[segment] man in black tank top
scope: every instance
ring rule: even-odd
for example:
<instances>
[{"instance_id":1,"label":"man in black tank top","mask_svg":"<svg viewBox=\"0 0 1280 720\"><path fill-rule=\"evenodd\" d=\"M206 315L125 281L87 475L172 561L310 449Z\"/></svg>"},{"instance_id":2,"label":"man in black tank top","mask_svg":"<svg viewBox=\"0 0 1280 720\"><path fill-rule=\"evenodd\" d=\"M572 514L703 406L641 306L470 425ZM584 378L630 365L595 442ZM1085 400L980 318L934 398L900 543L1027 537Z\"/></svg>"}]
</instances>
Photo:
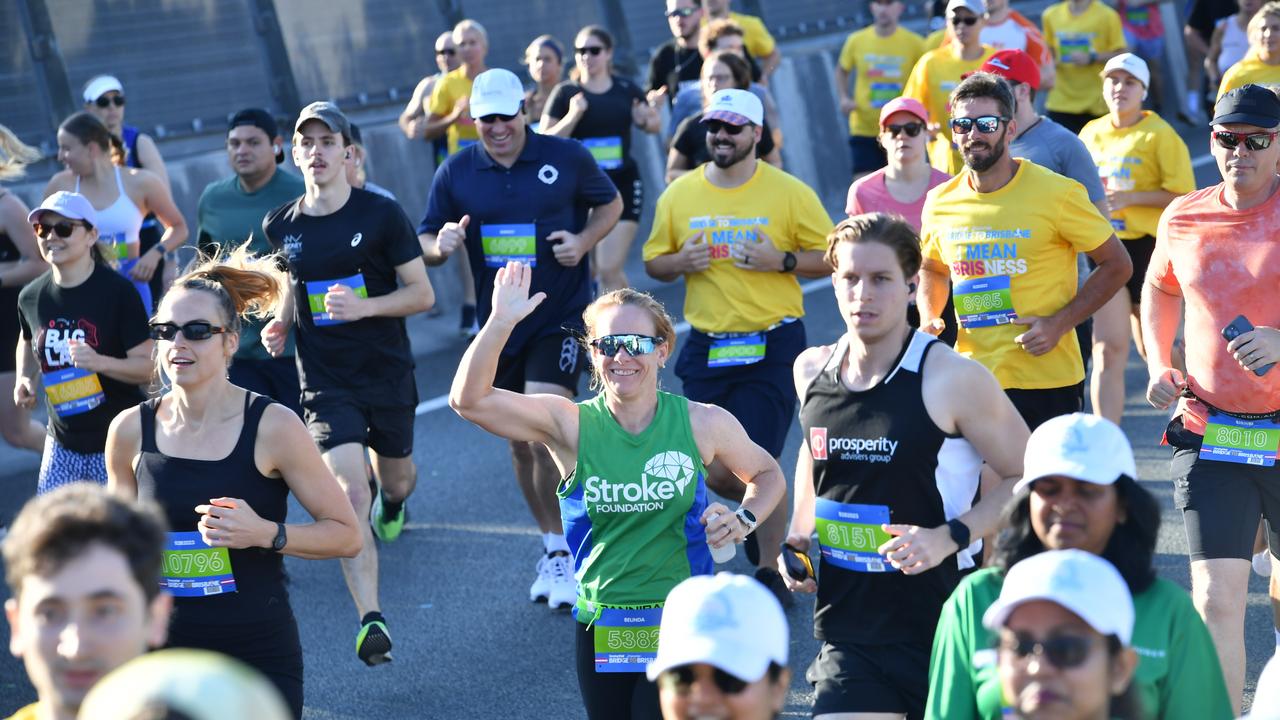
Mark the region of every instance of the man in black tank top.
<instances>
[{"instance_id":1,"label":"man in black tank top","mask_svg":"<svg viewBox=\"0 0 1280 720\"><path fill-rule=\"evenodd\" d=\"M979 540L995 533L1000 511L1021 471L1028 429L989 371L906 324L906 306L915 289L921 261L918 237L906 222L877 213L844 220L828 236L827 258L834 269L835 295L848 332L833 346L809 347L795 362L794 378L801 401L801 422L806 443L797 462L794 509L787 543L806 553L816 528L821 555L817 581L790 577L781 557L778 564L792 590L817 593L815 636L824 642L806 677L815 687L815 718L838 713L894 713L910 718L922 718L927 694L930 648L942 605L980 550ZM983 461L1004 479L995 490L973 505Z\"/></svg>"}]
</instances>

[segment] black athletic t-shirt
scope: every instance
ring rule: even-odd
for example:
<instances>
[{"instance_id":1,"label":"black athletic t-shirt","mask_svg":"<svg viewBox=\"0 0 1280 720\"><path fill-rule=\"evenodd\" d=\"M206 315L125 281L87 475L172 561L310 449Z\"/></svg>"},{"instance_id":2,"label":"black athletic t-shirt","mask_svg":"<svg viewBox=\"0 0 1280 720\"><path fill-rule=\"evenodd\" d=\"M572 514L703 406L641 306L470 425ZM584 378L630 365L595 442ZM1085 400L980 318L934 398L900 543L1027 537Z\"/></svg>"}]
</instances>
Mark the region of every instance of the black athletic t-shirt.
<instances>
[{"instance_id":1,"label":"black athletic t-shirt","mask_svg":"<svg viewBox=\"0 0 1280 720\"><path fill-rule=\"evenodd\" d=\"M599 94L588 91L577 82L567 81L555 86L547 100L546 113L553 117L562 118L568 114L571 100L576 94L583 94L588 102L588 108L570 136L582 142L596 159L599 167L607 172L632 169L635 164L631 154L632 105L634 101L646 102L646 96L639 86L625 78L613 76L611 89Z\"/></svg>"},{"instance_id":2,"label":"black athletic t-shirt","mask_svg":"<svg viewBox=\"0 0 1280 720\"><path fill-rule=\"evenodd\" d=\"M371 317L349 322L332 321L323 310L323 298L328 286L340 280L355 289L362 279L368 297L386 296L397 289L396 267L422 256L413 226L398 203L371 192L352 188L349 200L336 213L314 217L301 213L301 198L268 212L262 226L273 248L285 252L294 293L298 374L304 391L355 390L365 399L397 405L417 401L412 372L414 365L403 317Z\"/></svg>"},{"instance_id":3,"label":"black athletic t-shirt","mask_svg":"<svg viewBox=\"0 0 1280 720\"><path fill-rule=\"evenodd\" d=\"M680 89L697 84L700 78L702 58L698 48L686 49L678 46L676 39L672 38L660 46L651 59L649 66L648 89L653 90L667 86L667 102L672 105Z\"/></svg>"},{"instance_id":4,"label":"black athletic t-shirt","mask_svg":"<svg viewBox=\"0 0 1280 720\"><path fill-rule=\"evenodd\" d=\"M124 359L128 351L149 339L148 318L140 297L132 282L107 265L98 264L85 282L73 287L61 287L54 282L51 270L24 286L18 297L18 312L22 338L29 341L41 372L46 394L50 430L58 443L69 450L85 453L103 453L109 424L117 414L141 402L144 396L138 386L120 381L100 373L90 373L73 368L67 341L74 339L83 341L102 355Z\"/></svg>"},{"instance_id":5,"label":"black athletic t-shirt","mask_svg":"<svg viewBox=\"0 0 1280 720\"><path fill-rule=\"evenodd\" d=\"M922 370L928 351L947 351L937 340L913 330L894 369L881 383L865 391L850 391L839 377L839 367L849 348L842 337L828 363L809 385L802 399L800 420L813 462L820 544L855 548L872 559L861 570L849 569L822 553L815 616L815 636L823 641L878 644L912 642L930 646L942 606L960 580L958 557L949 557L932 570L907 577L874 555L876 547L889 538L878 529L881 522L910 524L933 529L967 510L977 489L981 459L964 438L946 435L931 419L923 401ZM824 504L840 504L844 519L859 513L860 525L823 526Z\"/></svg>"},{"instance_id":6,"label":"black athletic t-shirt","mask_svg":"<svg viewBox=\"0 0 1280 720\"><path fill-rule=\"evenodd\" d=\"M678 126L671 146L690 159L690 168L695 168L711 159L706 142L708 133L706 126L701 121L701 115L694 115L684 119ZM763 159L772 152L775 146L767 120L762 126L761 138L756 147L756 157Z\"/></svg>"}]
</instances>

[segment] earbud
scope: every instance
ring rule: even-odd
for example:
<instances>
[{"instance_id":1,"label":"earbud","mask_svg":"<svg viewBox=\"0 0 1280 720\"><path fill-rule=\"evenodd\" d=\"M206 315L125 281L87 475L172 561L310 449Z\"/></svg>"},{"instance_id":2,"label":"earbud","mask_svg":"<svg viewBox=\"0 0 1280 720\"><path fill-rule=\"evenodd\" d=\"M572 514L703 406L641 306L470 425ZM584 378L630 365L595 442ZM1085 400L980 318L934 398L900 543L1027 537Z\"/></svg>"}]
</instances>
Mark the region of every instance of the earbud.
<instances>
[{"instance_id":1,"label":"earbud","mask_svg":"<svg viewBox=\"0 0 1280 720\"><path fill-rule=\"evenodd\" d=\"M280 145L273 145L273 153L278 154L280 153L282 149Z\"/></svg>"},{"instance_id":2,"label":"earbud","mask_svg":"<svg viewBox=\"0 0 1280 720\"><path fill-rule=\"evenodd\" d=\"M917 289L915 288L917 287L915 283L910 283L908 284L909 288L909 292L913 292Z\"/></svg>"}]
</instances>

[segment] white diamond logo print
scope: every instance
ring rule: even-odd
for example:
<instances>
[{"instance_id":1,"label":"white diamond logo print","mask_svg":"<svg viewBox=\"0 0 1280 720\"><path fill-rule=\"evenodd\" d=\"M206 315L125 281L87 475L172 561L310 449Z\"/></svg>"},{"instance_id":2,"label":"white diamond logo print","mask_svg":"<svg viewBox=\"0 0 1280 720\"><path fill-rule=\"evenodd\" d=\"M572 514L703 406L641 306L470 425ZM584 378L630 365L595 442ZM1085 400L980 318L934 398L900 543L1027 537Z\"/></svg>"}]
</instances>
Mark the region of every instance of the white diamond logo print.
<instances>
[{"instance_id":1,"label":"white diamond logo print","mask_svg":"<svg viewBox=\"0 0 1280 720\"><path fill-rule=\"evenodd\" d=\"M676 451L665 451L655 455L646 462L644 469L644 473L651 476L663 478L674 482L680 494L684 494L685 489L694 477L694 466L691 458L683 453Z\"/></svg>"}]
</instances>

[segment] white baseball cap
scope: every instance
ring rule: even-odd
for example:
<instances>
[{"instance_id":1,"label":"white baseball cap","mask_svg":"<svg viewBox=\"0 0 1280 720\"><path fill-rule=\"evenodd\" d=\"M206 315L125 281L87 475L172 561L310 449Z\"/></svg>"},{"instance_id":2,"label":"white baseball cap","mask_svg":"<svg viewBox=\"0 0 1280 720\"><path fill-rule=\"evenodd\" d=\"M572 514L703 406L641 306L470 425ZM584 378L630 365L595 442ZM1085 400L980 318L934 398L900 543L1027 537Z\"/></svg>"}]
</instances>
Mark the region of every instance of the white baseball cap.
<instances>
[{"instance_id":1,"label":"white baseball cap","mask_svg":"<svg viewBox=\"0 0 1280 720\"><path fill-rule=\"evenodd\" d=\"M1147 64L1143 59L1132 53L1123 53L1110 59L1105 65L1100 74L1104 78L1114 71L1123 71L1135 77L1144 87L1143 100L1147 95L1146 89L1150 86L1150 72Z\"/></svg>"},{"instance_id":2,"label":"white baseball cap","mask_svg":"<svg viewBox=\"0 0 1280 720\"><path fill-rule=\"evenodd\" d=\"M1126 647L1131 641L1135 615L1131 593L1122 576L1107 560L1083 550L1069 549L1041 552L1017 563L1007 572L998 600L983 614L983 625L990 630L996 630L1003 626L1016 608L1027 602L1041 600L1053 602L1078 616L1100 634L1117 636Z\"/></svg>"},{"instance_id":3,"label":"white baseball cap","mask_svg":"<svg viewBox=\"0 0 1280 720\"><path fill-rule=\"evenodd\" d=\"M734 125L753 124L759 126L763 126L763 106L759 98L749 91L738 89L726 89L715 92L707 104L701 121L718 120Z\"/></svg>"},{"instance_id":4,"label":"white baseball cap","mask_svg":"<svg viewBox=\"0 0 1280 720\"><path fill-rule=\"evenodd\" d=\"M985 8L984 3L980 0L949 0L945 10L945 15L950 15L954 9L961 8L968 10L979 17L985 16Z\"/></svg>"},{"instance_id":5,"label":"white baseball cap","mask_svg":"<svg viewBox=\"0 0 1280 720\"><path fill-rule=\"evenodd\" d=\"M475 119L493 114L510 115L518 115L524 98L524 88L518 77L513 73L504 69L492 69L479 74L473 81L469 104L471 117Z\"/></svg>"},{"instance_id":6,"label":"white baseball cap","mask_svg":"<svg viewBox=\"0 0 1280 720\"><path fill-rule=\"evenodd\" d=\"M1073 413L1049 419L1032 432L1025 449L1023 477L1014 486L1015 494L1041 477L1059 475L1099 485L1112 485L1122 474L1137 480L1136 464L1131 446L1123 431L1113 422L1091 414Z\"/></svg>"},{"instance_id":7,"label":"white baseball cap","mask_svg":"<svg viewBox=\"0 0 1280 720\"><path fill-rule=\"evenodd\" d=\"M34 223L45 211L51 211L71 220L81 220L93 226L97 226L96 211L86 197L80 194L66 191L58 191L44 199L40 205L28 214L28 223Z\"/></svg>"},{"instance_id":8,"label":"white baseball cap","mask_svg":"<svg viewBox=\"0 0 1280 720\"><path fill-rule=\"evenodd\" d=\"M120 81L116 77L109 75L101 75L91 79L86 85L83 92L83 100L87 103L94 102L100 97L108 92L115 91L123 94L123 87Z\"/></svg>"},{"instance_id":9,"label":"white baseball cap","mask_svg":"<svg viewBox=\"0 0 1280 720\"><path fill-rule=\"evenodd\" d=\"M670 591L664 606L656 658L647 667L647 678L654 680L663 672L674 667L698 663L709 664L746 682L755 682L763 678L771 662L785 667L788 660L789 632L785 614L779 602L771 592L753 578L725 572L712 576L694 576L682 582Z\"/></svg>"}]
</instances>

